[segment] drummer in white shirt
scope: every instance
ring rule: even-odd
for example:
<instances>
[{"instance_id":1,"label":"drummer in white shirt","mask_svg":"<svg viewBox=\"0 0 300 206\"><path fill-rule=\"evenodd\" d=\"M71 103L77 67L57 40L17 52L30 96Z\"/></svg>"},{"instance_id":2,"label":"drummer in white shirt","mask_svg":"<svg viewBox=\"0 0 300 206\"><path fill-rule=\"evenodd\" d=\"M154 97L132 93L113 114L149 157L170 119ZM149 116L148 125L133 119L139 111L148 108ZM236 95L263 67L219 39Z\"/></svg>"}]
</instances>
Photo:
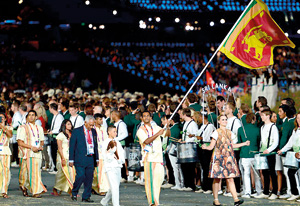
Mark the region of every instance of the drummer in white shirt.
<instances>
[{"instance_id":1,"label":"drummer in white shirt","mask_svg":"<svg viewBox=\"0 0 300 206\"><path fill-rule=\"evenodd\" d=\"M212 192L212 187L213 179L211 178L206 178L209 176L209 172L210 158L208 158L212 156L212 151L210 150L204 150L200 147L200 154L198 154L200 158L200 161L203 172L203 176L202 189L205 194L211 194ZM196 138L200 141L200 145L205 144L209 145L211 140L211 136L212 134L216 129L213 124L208 121L208 113L205 111L201 111L202 116L199 118L201 124L202 124L196 135Z\"/></svg>"},{"instance_id":2,"label":"drummer in white shirt","mask_svg":"<svg viewBox=\"0 0 300 206\"><path fill-rule=\"evenodd\" d=\"M195 142L196 139L195 135L197 134L198 130L198 126L196 122L192 119L191 110L192 109L186 108L182 110L182 118L185 122L183 126L182 140L180 141L183 143ZM195 171L196 163L181 163L181 167L183 175L184 183L185 187L184 188L178 190L187 191L196 191L195 178Z\"/></svg>"},{"instance_id":3,"label":"drummer in white shirt","mask_svg":"<svg viewBox=\"0 0 300 206\"><path fill-rule=\"evenodd\" d=\"M50 135L51 149L51 156L53 161L53 165L50 172L48 173L52 174L56 174L57 173L56 164L57 152L58 148L57 144L56 137L58 134L62 123L64 119L63 115L58 112L58 105L55 103L51 103L49 106L49 111L53 114L53 118L52 120L50 129L48 131L48 135Z\"/></svg>"},{"instance_id":4,"label":"drummer in white shirt","mask_svg":"<svg viewBox=\"0 0 300 206\"><path fill-rule=\"evenodd\" d=\"M299 156L300 148L300 112L298 112L297 116L296 114L295 127L292 134L288 142L282 149L277 152L279 155L283 155L281 154L288 151L293 148L293 152L296 152L296 156ZM298 185L299 187L299 178L297 182L296 179L295 175L298 170L299 169L293 169L289 168L288 171L288 177L290 181L291 189L292 196L286 200L291 201L298 199L300 196L299 197L299 192L297 188ZM300 202L299 200L296 201Z\"/></svg>"},{"instance_id":5,"label":"drummer in white shirt","mask_svg":"<svg viewBox=\"0 0 300 206\"><path fill-rule=\"evenodd\" d=\"M277 128L275 124L270 121L271 116L272 114L270 108L266 108L261 111L261 118L264 123L264 124L261 128L261 135L260 152L266 155L268 155L267 158L269 169L266 169L262 170L262 171L264 178L264 192L257 196L253 196L256 198L267 198L271 200L276 199L278 198L277 193L278 186L277 181L277 177L275 169L276 157L276 153L272 154L278 146L279 142L279 133ZM272 185L273 187L271 195L269 197L270 178L271 176L272 181Z\"/></svg>"},{"instance_id":6,"label":"drummer in white shirt","mask_svg":"<svg viewBox=\"0 0 300 206\"><path fill-rule=\"evenodd\" d=\"M71 114L70 119L71 122L74 128L74 129L80 127L84 124L84 120L82 116L81 116L77 113L78 111L79 105L76 103L69 105L69 113Z\"/></svg>"},{"instance_id":7,"label":"drummer in white shirt","mask_svg":"<svg viewBox=\"0 0 300 206\"><path fill-rule=\"evenodd\" d=\"M116 140L118 140L122 146L124 150L124 155L126 161L127 158L127 154L126 153L127 149L125 145L125 140L128 136L128 132L126 123L121 119L121 113L117 110L113 110L111 114L112 121L114 122L114 126L116 127L117 133ZM127 162L125 161L125 167L122 168L122 178L121 182L125 182L129 173L127 170ZM133 172L130 172L130 176L133 181Z\"/></svg>"}]
</instances>

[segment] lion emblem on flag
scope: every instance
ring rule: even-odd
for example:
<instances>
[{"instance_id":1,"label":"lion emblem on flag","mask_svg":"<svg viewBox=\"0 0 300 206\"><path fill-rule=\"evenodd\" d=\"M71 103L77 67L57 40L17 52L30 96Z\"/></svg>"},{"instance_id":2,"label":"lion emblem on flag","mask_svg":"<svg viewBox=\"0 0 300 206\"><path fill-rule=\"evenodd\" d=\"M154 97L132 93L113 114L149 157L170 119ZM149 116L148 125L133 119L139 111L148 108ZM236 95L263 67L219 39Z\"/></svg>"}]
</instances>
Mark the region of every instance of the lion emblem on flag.
<instances>
[{"instance_id":1,"label":"lion emblem on flag","mask_svg":"<svg viewBox=\"0 0 300 206\"><path fill-rule=\"evenodd\" d=\"M250 30L246 35L242 41L242 44L246 44L248 48L243 51L247 52L249 55L249 53L252 47L255 51L255 55L253 57L259 61L261 61L263 54L264 47L273 40L271 36L270 36L264 31L260 28L264 25L260 25L250 29Z\"/></svg>"}]
</instances>

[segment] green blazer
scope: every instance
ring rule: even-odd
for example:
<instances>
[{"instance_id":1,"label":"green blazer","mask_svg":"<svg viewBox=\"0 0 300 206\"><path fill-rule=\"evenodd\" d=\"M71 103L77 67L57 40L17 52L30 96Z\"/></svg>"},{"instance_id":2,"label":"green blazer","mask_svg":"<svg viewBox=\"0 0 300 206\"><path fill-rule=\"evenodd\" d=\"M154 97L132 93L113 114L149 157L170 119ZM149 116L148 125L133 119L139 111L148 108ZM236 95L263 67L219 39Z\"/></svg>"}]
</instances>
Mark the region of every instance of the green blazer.
<instances>
[{"instance_id":1,"label":"green blazer","mask_svg":"<svg viewBox=\"0 0 300 206\"><path fill-rule=\"evenodd\" d=\"M254 153L251 151L257 151L259 150L260 138L260 130L256 125L250 124L246 124L245 126L244 124L245 133L242 127L239 128L238 131L237 135L238 139L238 143L242 143L247 141L248 140L250 141L250 145L248 146L241 147L240 152L240 157L243 158L254 158ZM246 139L245 132L247 136L247 138Z\"/></svg>"},{"instance_id":2,"label":"green blazer","mask_svg":"<svg viewBox=\"0 0 300 206\"><path fill-rule=\"evenodd\" d=\"M294 119L288 120L287 118L283 123L279 133L280 137L279 142L279 149L282 149L287 143L292 134L294 127Z\"/></svg>"}]
</instances>

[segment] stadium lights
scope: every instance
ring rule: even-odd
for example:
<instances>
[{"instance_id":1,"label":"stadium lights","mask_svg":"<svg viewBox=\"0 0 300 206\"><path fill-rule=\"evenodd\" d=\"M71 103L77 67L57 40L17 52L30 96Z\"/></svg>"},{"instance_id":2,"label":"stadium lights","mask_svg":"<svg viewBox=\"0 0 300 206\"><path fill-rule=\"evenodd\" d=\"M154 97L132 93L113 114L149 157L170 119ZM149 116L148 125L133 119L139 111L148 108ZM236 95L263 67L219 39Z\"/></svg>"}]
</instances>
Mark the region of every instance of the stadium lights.
<instances>
[{"instance_id":1,"label":"stadium lights","mask_svg":"<svg viewBox=\"0 0 300 206\"><path fill-rule=\"evenodd\" d=\"M94 25L90 24L87 26L91 29L93 26Z\"/></svg>"},{"instance_id":2,"label":"stadium lights","mask_svg":"<svg viewBox=\"0 0 300 206\"><path fill-rule=\"evenodd\" d=\"M100 25L99 28L100 29L104 29L106 27L104 25Z\"/></svg>"},{"instance_id":3,"label":"stadium lights","mask_svg":"<svg viewBox=\"0 0 300 206\"><path fill-rule=\"evenodd\" d=\"M300 34L300 29L298 29L297 34Z\"/></svg>"},{"instance_id":4,"label":"stadium lights","mask_svg":"<svg viewBox=\"0 0 300 206\"><path fill-rule=\"evenodd\" d=\"M210 23L211 28L213 25L214 27L214 22L212 20Z\"/></svg>"},{"instance_id":5,"label":"stadium lights","mask_svg":"<svg viewBox=\"0 0 300 206\"><path fill-rule=\"evenodd\" d=\"M178 23L180 22L180 19L179 18L175 18L175 22Z\"/></svg>"},{"instance_id":6,"label":"stadium lights","mask_svg":"<svg viewBox=\"0 0 300 206\"><path fill-rule=\"evenodd\" d=\"M113 10L113 15L117 15L117 10Z\"/></svg>"},{"instance_id":7,"label":"stadium lights","mask_svg":"<svg viewBox=\"0 0 300 206\"><path fill-rule=\"evenodd\" d=\"M285 35L288 37L289 35L286 31Z\"/></svg>"},{"instance_id":8,"label":"stadium lights","mask_svg":"<svg viewBox=\"0 0 300 206\"><path fill-rule=\"evenodd\" d=\"M86 5L90 5L90 1L88 0L86 0L85 3Z\"/></svg>"},{"instance_id":9,"label":"stadium lights","mask_svg":"<svg viewBox=\"0 0 300 206\"><path fill-rule=\"evenodd\" d=\"M225 19L221 19L220 22L222 24L226 23L225 22Z\"/></svg>"},{"instance_id":10,"label":"stadium lights","mask_svg":"<svg viewBox=\"0 0 300 206\"><path fill-rule=\"evenodd\" d=\"M144 29L146 29L147 25L146 24L143 20L140 20L139 23L139 28Z\"/></svg>"},{"instance_id":11,"label":"stadium lights","mask_svg":"<svg viewBox=\"0 0 300 206\"><path fill-rule=\"evenodd\" d=\"M19 2L17 3L22 4L23 2L23 0L19 0Z\"/></svg>"},{"instance_id":12,"label":"stadium lights","mask_svg":"<svg viewBox=\"0 0 300 206\"><path fill-rule=\"evenodd\" d=\"M155 21L156 19L156 22L160 22L161 21L160 17L156 17Z\"/></svg>"},{"instance_id":13,"label":"stadium lights","mask_svg":"<svg viewBox=\"0 0 300 206\"><path fill-rule=\"evenodd\" d=\"M95 26L94 25L93 30L96 30L98 28Z\"/></svg>"},{"instance_id":14,"label":"stadium lights","mask_svg":"<svg viewBox=\"0 0 300 206\"><path fill-rule=\"evenodd\" d=\"M151 16L149 19L148 17L148 21L152 21L152 20Z\"/></svg>"}]
</instances>

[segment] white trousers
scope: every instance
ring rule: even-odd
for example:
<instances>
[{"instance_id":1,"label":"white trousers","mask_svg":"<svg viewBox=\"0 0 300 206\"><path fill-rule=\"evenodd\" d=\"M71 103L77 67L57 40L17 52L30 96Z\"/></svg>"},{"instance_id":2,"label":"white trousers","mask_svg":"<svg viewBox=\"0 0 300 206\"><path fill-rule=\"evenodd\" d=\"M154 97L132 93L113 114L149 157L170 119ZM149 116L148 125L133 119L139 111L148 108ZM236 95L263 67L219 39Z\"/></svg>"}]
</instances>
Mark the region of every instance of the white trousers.
<instances>
[{"instance_id":1,"label":"white trousers","mask_svg":"<svg viewBox=\"0 0 300 206\"><path fill-rule=\"evenodd\" d=\"M178 161L177 157L173 156L168 154L169 156L170 161L172 166L175 180L175 186L180 187L184 187L183 175L182 172L180 164L177 164L177 159Z\"/></svg>"},{"instance_id":2,"label":"white trousers","mask_svg":"<svg viewBox=\"0 0 300 206\"><path fill-rule=\"evenodd\" d=\"M291 195L291 190L290 181L288 175L288 169L287 167L283 167L283 174L285 175L287 187L287 194ZM285 158L287 157L280 156L281 158L281 164L283 165L285 161Z\"/></svg>"},{"instance_id":3,"label":"white trousers","mask_svg":"<svg viewBox=\"0 0 300 206\"><path fill-rule=\"evenodd\" d=\"M243 180L244 194L251 194L251 169L252 167L254 171L255 185L257 193L259 194L263 191L262 190L261 180L257 171L255 171L253 167L251 162L254 161L254 158L241 158L240 161L241 159L240 169L244 171L242 172L243 176Z\"/></svg>"},{"instance_id":4,"label":"white trousers","mask_svg":"<svg viewBox=\"0 0 300 206\"><path fill-rule=\"evenodd\" d=\"M121 168L117 167L119 168L110 168L110 170L106 172L107 177L109 184L110 187L105 197L101 200L101 204L106 205L108 205L108 203L112 198L112 205L115 206L119 206L119 189L121 177Z\"/></svg>"}]
</instances>

